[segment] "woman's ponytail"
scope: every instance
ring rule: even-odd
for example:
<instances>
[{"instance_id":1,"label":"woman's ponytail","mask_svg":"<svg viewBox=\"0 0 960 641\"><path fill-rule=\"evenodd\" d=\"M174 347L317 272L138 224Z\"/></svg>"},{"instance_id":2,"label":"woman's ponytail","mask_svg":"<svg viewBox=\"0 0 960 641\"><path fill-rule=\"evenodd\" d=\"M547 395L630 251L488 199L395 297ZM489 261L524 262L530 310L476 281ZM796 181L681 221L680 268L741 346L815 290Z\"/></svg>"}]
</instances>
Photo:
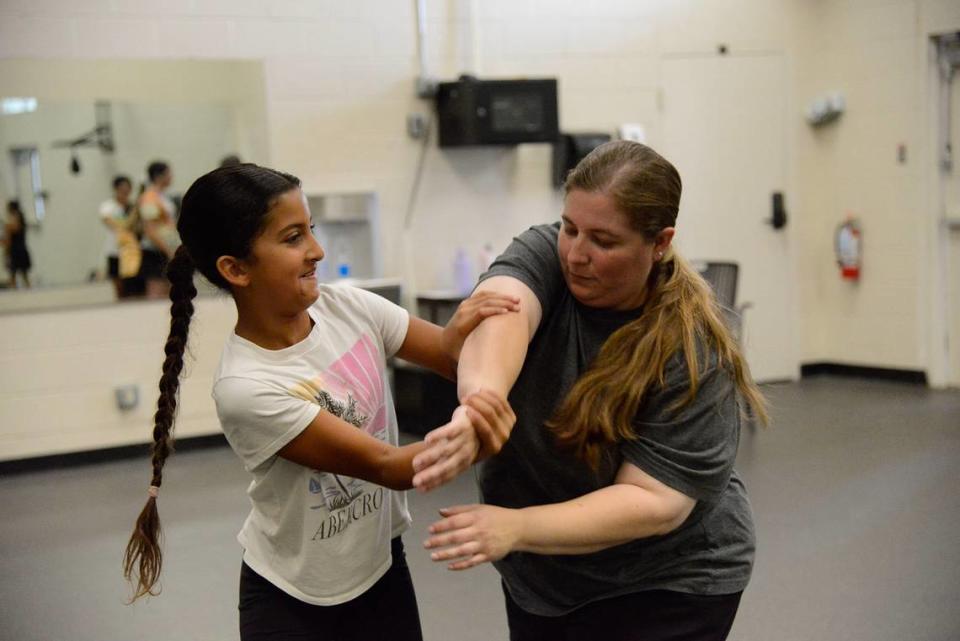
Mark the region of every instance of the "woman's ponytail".
<instances>
[{"instance_id":1,"label":"woman's ponytail","mask_svg":"<svg viewBox=\"0 0 960 641\"><path fill-rule=\"evenodd\" d=\"M180 246L167 266L167 276L170 281L171 318L169 334L165 347L165 356L159 387L160 393L154 418L152 457L152 472L147 501L137 520L123 559L124 577L136 584L131 602L147 594L155 595L159 592L155 588L162 567L162 553L160 544L161 528L156 504L158 491L162 483L162 468L173 447L172 431L176 413L181 372L183 368L183 357L187 343L190 323L194 310L193 300L198 294L193 281L195 266L185 246Z\"/></svg>"}]
</instances>

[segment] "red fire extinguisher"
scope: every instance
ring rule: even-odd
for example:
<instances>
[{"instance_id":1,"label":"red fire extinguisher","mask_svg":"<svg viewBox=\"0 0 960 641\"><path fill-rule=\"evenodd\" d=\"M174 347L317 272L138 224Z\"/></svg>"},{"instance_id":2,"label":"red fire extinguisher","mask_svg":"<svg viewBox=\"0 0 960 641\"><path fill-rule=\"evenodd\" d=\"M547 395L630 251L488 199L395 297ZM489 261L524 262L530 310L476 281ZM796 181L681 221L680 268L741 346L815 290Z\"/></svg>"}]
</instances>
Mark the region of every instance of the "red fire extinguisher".
<instances>
[{"instance_id":1,"label":"red fire extinguisher","mask_svg":"<svg viewBox=\"0 0 960 641\"><path fill-rule=\"evenodd\" d=\"M849 216L846 221L838 226L835 235L835 251L842 278L855 281L859 280L862 263L862 234L860 225L858 220Z\"/></svg>"}]
</instances>

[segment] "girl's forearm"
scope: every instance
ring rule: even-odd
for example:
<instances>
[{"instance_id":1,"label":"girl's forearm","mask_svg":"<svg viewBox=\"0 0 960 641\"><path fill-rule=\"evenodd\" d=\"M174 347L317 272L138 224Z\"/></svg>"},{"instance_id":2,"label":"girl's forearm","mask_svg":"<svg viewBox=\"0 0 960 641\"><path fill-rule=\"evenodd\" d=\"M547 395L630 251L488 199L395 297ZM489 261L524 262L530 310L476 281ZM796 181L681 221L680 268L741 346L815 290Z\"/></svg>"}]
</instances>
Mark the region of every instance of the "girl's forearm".
<instances>
[{"instance_id":1,"label":"girl's forearm","mask_svg":"<svg viewBox=\"0 0 960 641\"><path fill-rule=\"evenodd\" d=\"M421 441L409 445L389 447L385 450L380 469L380 478L375 482L388 488L396 490L406 490L412 488L412 480L414 475L413 458L426 448L426 444Z\"/></svg>"}]
</instances>

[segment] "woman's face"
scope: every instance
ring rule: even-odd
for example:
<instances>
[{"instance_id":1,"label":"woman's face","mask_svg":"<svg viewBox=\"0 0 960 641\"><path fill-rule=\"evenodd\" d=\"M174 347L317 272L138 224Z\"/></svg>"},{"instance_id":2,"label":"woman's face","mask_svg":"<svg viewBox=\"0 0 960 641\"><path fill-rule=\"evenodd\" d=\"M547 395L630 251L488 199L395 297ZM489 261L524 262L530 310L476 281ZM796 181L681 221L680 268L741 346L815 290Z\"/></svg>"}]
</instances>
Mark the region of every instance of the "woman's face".
<instances>
[{"instance_id":1,"label":"woman's face","mask_svg":"<svg viewBox=\"0 0 960 641\"><path fill-rule=\"evenodd\" d=\"M675 230L671 227L663 229L654 241L650 241L628 224L627 217L616 209L611 199L604 194L573 190L567 194L558 243L558 253L563 274L568 287L576 299L583 304L595 308L625 310L639 308L645 301L647 280L653 265L669 247Z\"/></svg>"}]
</instances>

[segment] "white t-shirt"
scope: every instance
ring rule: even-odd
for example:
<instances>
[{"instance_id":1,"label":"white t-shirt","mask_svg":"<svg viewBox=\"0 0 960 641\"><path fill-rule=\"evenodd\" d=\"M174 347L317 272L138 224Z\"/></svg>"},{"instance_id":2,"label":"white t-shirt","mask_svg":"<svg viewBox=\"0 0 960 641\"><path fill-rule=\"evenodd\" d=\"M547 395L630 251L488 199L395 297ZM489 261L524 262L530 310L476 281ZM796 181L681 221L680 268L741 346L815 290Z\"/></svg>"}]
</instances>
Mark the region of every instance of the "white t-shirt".
<instances>
[{"instance_id":1,"label":"white t-shirt","mask_svg":"<svg viewBox=\"0 0 960 641\"><path fill-rule=\"evenodd\" d=\"M320 285L320 297L308 311L315 325L306 340L283 350L266 350L234 334L228 337L214 381L213 396L226 438L254 478L247 491L253 508L238 536L247 565L285 592L303 601L318 605L332 605L349 601L366 591L389 569L391 562L390 541L410 525L405 493L393 491L367 481L313 470L280 457L276 453L304 430L321 411L328 411L379 439L397 445L399 430L384 361L398 350L405 339L409 321L406 310L370 292L347 286Z\"/></svg>"},{"instance_id":2,"label":"white t-shirt","mask_svg":"<svg viewBox=\"0 0 960 641\"><path fill-rule=\"evenodd\" d=\"M102 221L111 220L122 222L125 218L126 212L123 206L112 198L103 202L99 208L99 216ZM115 232L104 225L105 237L103 248L104 256L118 256L118 246Z\"/></svg>"}]
</instances>

